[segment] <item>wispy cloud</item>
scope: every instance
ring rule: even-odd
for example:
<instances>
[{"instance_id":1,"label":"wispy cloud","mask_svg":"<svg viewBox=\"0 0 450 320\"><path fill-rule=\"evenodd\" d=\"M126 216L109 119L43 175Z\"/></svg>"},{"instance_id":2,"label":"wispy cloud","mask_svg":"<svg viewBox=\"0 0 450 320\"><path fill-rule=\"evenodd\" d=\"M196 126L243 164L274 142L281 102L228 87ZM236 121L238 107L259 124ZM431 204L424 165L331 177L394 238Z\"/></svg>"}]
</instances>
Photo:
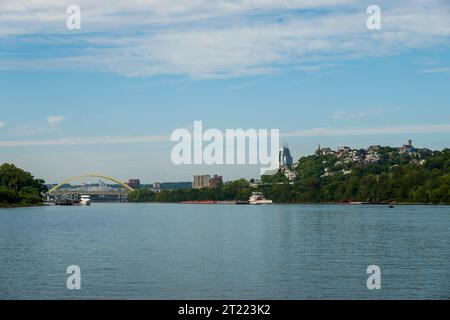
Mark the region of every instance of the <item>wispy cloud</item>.
<instances>
[{"instance_id":1,"label":"wispy cloud","mask_svg":"<svg viewBox=\"0 0 450 320\"><path fill-rule=\"evenodd\" d=\"M49 69L82 70L117 73L128 76L148 76L160 74L180 74L195 78L219 78L269 74L285 69L301 68L305 71L319 71L329 64L347 59L379 55L390 55L413 49L427 48L448 43L450 35L449 1L438 0L418 1L394 1L380 0L378 4L382 7L383 29L369 32L365 25L367 14L359 1L353 0L216 0L183 0L177 1L155 0L116 0L105 5L99 1L78 0L82 11L82 29L77 32L65 30L65 6L62 2L50 0L38 0L31 2L24 0L7 0L0 3L0 20L5 24L0 29L0 39L3 47L8 48L0 59L0 69ZM29 48L29 43L42 45L45 49L23 55L18 54L21 48ZM321 14L310 14L311 10L317 10Z\"/></svg>"},{"instance_id":2,"label":"wispy cloud","mask_svg":"<svg viewBox=\"0 0 450 320\"><path fill-rule=\"evenodd\" d=\"M440 67L442 68L425 69L418 72L419 74L423 74L440 73L450 73L450 67Z\"/></svg>"},{"instance_id":3,"label":"wispy cloud","mask_svg":"<svg viewBox=\"0 0 450 320\"><path fill-rule=\"evenodd\" d=\"M318 64L314 64L301 66L297 67L298 70L309 72L319 72L325 69L336 68L341 66L341 64L331 63L322 63Z\"/></svg>"},{"instance_id":4,"label":"wispy cloud","mask_svg":"<svg viewBox=\"0 0 450 320\"><path fill-rule=\"evenodd\" d=\"M4 127L5 127L6 123L1 121L0 122L0 129Z\"/></svg>"},{"instance_id":5,"label":"wispy cloud","mask_svg":"<svg viewBox=\"0 0 450 320\"><path fill-rule=\"evenodd\" d=\"M268 79L268 77L262 77L257 79L248 81L234 85L229 86L226 90L228 92L236 91L244 89L258 84Z\"/></svg>"},{"instance_id":6,"label":"wispy cloud","mask_svg":"<svg viewBox=\"0 0 450 320\"><path fill-rule=\"evenodd\" d=\"M87 138L82 138L78 137L74 138L45 139L39 140L18 140L0 141L0 147L29 147L52 146L67 146L82 145L105 144L119 144L142 143L155 142L170 141L170 136L163 136L152 135L148 136L121 137L115 136L97 137Z\"/></svg>"},{"instance_id":7,"label":"wispy cloud","mask_svg":"<svg viewBox=\"0 0 450 320\"><path fill-rule=\"evenodd\" d=\"M338 72L339 71L331 71L327 72L315 73L310 76L302 78L298 80L292 82L287 85L289 87L295 86L302 83L318 79L334 74Z\"/></svg>"},{"instance_id":8,"label":"wispy cloud","mask_svg":"<svg viewBox=\"0 0 450 320\"><path fill-rule=\"evenodd\" d=\"M374 135L397 134L418 134L441 133L450 133L450 124L439 124L435 125L425 125L403 126L389 126L379 127L357 128L318 128L306 130L286 132L280 135L284 137L317 137L315 136L323 137L346 136L367 136Z\"/></svg>"},{"instance_id":9,"label":"wispy cloud","mask_svg":"<svg viewBox=\"0 0 450 320\"><path fill-rule=\"evenodd\" d=\"M450 124L436 124L434 125L393 126L377 127L355 128L316 128L304 130L282 132L280 137L323 137L346 136L364 136L388 134L411 134L450 133ZM147 135L145 136L132 136L128 137L112 136L84 138L66 138L54 139L32 140L8 140L0 141L0 147L22 147L67 146L86 145L103 144L130 144L141 143L170 142L170 135Z\"/></svg>"},{"instance_id":10,"label":"wispy cloud","mask_svg":"<svg viewBox=\"0 0 450 320\"><path fill-rule=\"evenodd\" d=\"M59 115L51 115L53 116L48 116L46 119L49 127L50 129L54 129L61 123L65 120L65 116Z\"/></svg>"},{"instance_id":11,"label":"wispy cloud","mask_svg":"<svg viewBox=\"0 0 450 320\"><path fill-rule=\"evenodd\" d=\"M381 116L383 114L383 110L379 108L372 108L372 109L360 111L347 111L337 110L337 111L333 113L333 119L338 120L352 120L365 118L372 117L372 118Z\"/></svg>"},{"instance_id":12,"label":"wispy cloud","mask_svg":"<svg viewBox=\"0 0 450 320\"><path fill-rule=\"evenodd\" d=\"M21 137L32 136L51 131L57 131L61 128L59 126L67 117L60 115L52 115L45 118L46 124L41 123L43 122L36 123L32 123L20 124L14 127L10 128L10 132L15 135Z\"/></svg>"},{"instance_id":13,"label":"wispy cloud","mask_svg":"<svg viewBox=\"0 0 450 320\"><path fill-rule=\"evenodd\" d=\"M175 1L159 0L118 0L110 1L106 7L102 1L78 0L75 3L81 7L84 21L83 27L87 32L111 30L115 31L122 30L128 31L134 28L152 26L163 27L169 25L181 25L185 27L190 23L197 23L212 20L219 21L225 18L244 16L256 11L261 13L273 11L277 12L289 10L316 9L345 5L358 2L354 0L243 0L179 0ZM38 33L49 34L66 33L65 26L67 2L48 0L5 0L0 3L0 17L5 23L5 28L0 29L0 34L11 35L28 35Z\"/></svg>"}]
</instances>

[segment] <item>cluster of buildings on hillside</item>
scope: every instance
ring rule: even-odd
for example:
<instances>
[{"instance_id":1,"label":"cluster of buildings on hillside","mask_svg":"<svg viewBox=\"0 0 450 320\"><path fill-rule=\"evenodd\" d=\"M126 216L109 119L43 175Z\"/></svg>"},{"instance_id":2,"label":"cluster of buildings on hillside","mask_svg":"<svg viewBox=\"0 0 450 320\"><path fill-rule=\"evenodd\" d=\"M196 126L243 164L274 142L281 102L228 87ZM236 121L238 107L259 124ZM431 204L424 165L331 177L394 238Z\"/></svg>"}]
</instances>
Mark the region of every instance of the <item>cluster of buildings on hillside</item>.
<instances>
[{"instance_id":1,"label":"cluster of buildings on hillside","mask_svg":"<svg viewBox=\"0 0 450 320\"><path fill-rule=\"evenodd\" d=\"M338 159L336 165L342 164L353 163L375 163L381 160L380 151L382 147L379 145L373 145L366 149L360 149L356 150L349 147L345 146L340 147L335 151L328 147L322 148L320 144L315 153L318 156L335 155ZM432 152L428 149L418 149L413 146L411 140L408 140L408 143L400 147L394 149L400 154L406 154L415 157L420 158L421 152Z\"/></svg>"},{"instance_id":2,"label":"cluster of buildings on hillside","mask_svg":"<svg viewBox=\"0 0 450 320\"><path fill-rule=\"evenodd\" d=\"M335 155L337 158L335 165L343 165L353 163L359 163L366 164L379 162L381 159L381 152L382 146L378 145L371 146L366 149L352 149L347 146L340 146L336 151L328 147L321 147L320 144L315 152L317 156ZM295 169L294 160L286 143L280 148L278 156L279 164L279 168L265 172L264 175L272 175L280 172L291 182L295 180L297 176ZM194 176L192 186L193 189L214 188L224 183L223 177L216 174L212 176L204 174ZM416 161L420 163L425 162L419 158L423 152L432 152L428 149L419 149L414 147L411 140L408 140L408 143L394 150L400 154L406 154L415 159L410 161ZM141 188L140 179L130 179L127 184L133 188ZM152 184L150 189L155 192L161 192L161 184L157 182ZM329 176L333 174L330 169L325 169L324 176ZM350 174L352 170L342 170L342 174ZM251 184L256 186L260 181Z\"/></svg>"},{"instance_id":3,"label":"cluster of buildings on hillside","mask_svg":"<svg viewBox=\"0 0 450 320\"><path fill-rule=\"evenodd\" d=\"M380 160L380 151L382 147L379 145L370 146L369 148L365 149L352 149L349 147L339 147L336 151L329 148L322 148L320 144L316 151L316 155L321 156L331 155L335 155L339 159L341 159L345 162L376 162ZM411 140L408 140L408 143L400 147L394 149L400 154L408 154L412 156L416 155L420 155L421 152L432 152L428 149L418 149L413 146Z\"/></svg>"},{"instance_id":4,"label":"cluster of buildings on hillside","mask_svg":"<svg viewBox=\"0 0 450 320\"><path fill-rule=\"evenodd\" d=\"M381 151L382 147L379 145L373 145L366 149L362 149L356 150L346 146L340 147L335 151L329 148L322 148L321 148L320 144L315 153L317 156L336 155L337 160L334 164L334 166L349 164L367 164L379 162L382 158ZM415 163L424 164L425 160L421 159L422 154L432 152L428 149L419 149L414 147L411 140L408 140L408 143L398 148L394 148L392 151L396 152L401 155L407 155L411 157L411 162ZM326 177L334 175L336 172L331 168L324 168L324 174L320 177ZM353 171L342 169L340 172L345 175L349 174Z\"/></svg>"}]
</instances>

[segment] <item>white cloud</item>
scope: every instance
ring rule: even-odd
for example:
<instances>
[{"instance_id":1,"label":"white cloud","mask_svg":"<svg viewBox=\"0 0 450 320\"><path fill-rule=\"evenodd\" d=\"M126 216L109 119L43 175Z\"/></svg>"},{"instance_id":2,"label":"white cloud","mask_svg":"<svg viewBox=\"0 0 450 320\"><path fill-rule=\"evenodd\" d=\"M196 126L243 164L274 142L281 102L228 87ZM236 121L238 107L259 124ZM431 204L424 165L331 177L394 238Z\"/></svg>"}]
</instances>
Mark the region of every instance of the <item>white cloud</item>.
<instances>
[{"instance_id":1,"label":"white cloud","mask_svg":"<svg viewBox=\"0 0 450 320\"><path fill-rule=\"evenodd\" d=\"M33 136L42 133L50 131L55 131L59 129L59 125L67 118L60 115L53 115L45 118L47 123L45 126L41 123L30 123L17 125L17 126L10 129L10 132L17 136L24 137L29 136Z\"/></svg>"},{"instance_id":2,"label":"white cloud","mask_svg":"<svg viewBox=\"0 0 450 320\"><path fill-rule=\"evenodd\" d=\"M6 127L4 126L6 125L5 122L0 121L0 128Z\"/></svg>"},{"instance_id":3,"label":"white cloud","mask_svg":"<svg viewBox=\"0 0 450 320\"><path fill-rule=\"evenodd\" d=\"M303 71L310 72L319 72L323 70L323 69L336 68L341 66L340 64L332 63L323 63L319 64L315 64L311 65L300 66L296 69Z\"/></svg>"},{"instance_id":4,"label":"white cloud","mask_svg":"<svg viewBox=\"0 0 450 320\"><path fill-rule=\"evenodd\" d=\"M333 113L333 119L338 120L353 120L358 119L367 118L371 117L372 118L381 116L383 114L383 110L379 108L372 108L372 109L360 111L352 111L348 112L340 110L337 110L337 111Z\"/></svg>"},{"instance_id":5,"label":"white cloud","mask_svg":"<svg viewBox=\"0 0 450 320\"><path fill-rule=\"evenodd\" d=\"M316 128L304 130L283 132L279 135L282 137L324 137L347 136L364 136L388 134L411 134L450 133L450 124L438 124L434 125L391 126L385 127L351 128ZM80 138L66 138L54 139L32 140L8 140L0 141L0 147L30 147L53 146L65 146L103 144L124 144L147 143L163 142L170 143L170 135L147 135L145 136L132 136L128 137L112 136L102 137Z\"/></svg>"},{"instance_id":6,"label":"white cloud","mask_svg":"<svg viewBox=\"0 0 450 320\"><path fill-rule=\"evenodd\" d=\"M49 127L52 128L56 128L59 124L65 120L65 117L60 115L55 115L51 116L48 116L46 119Z\"/></svg>"},{"instance_id":7,"label":"white cloud","mask_svg":"<svg viewBox=\"0 0 450 320\"><path fill-rule=\"evenodd\" d=\"M418 134L441 133L450 133L450 124L440 124L436 125L423 125L401 126L370 127L368 128L320 128L282 133L281 136L288 137L317 137L352 136L367 136L374 135L397 134Z\"/></svg>"},{"instance_id":8,"label":"white cloud","mask_svg":"<svg viewBox=\"0 0 450 320\"><path fill-rule=\"evenodd\" d=\"M443 68L426 69L422 70L417 73L421 74L438 73L450 73L450 67L441 67Z\"/></svg>"},{"instance_id":9,"label":"white cloud","mask_svg":"<svg viewBox=\"0 0 450 320\"><path fill-rule=\"evenodd\" d=\"M35 43L44 44L50 48L64 45L65 50L46 55L44 51L23 57L12 52L0 59L0 69L61 69L112 72L130 76L146 76L160 74L179 74L197 78L218 78L250 75L269 74L284 68L298 67L306 71L318 70L342 60L370 56L396 54L410 49L425 48L448 43L450 35L449 3L441 0L415 1L393 1L380 0L378 4L382 9L383 29L375 31L366 30L367 13L360 2L352 0L232 0L183 0L177 1L155 0L116 0L105 3L83 0L77 1L82 10L82 31L74 32L65 29L65 8L63 3L53 0L17 1L9 0L0 4L0 21L5 21L5 27L0 29L4 37L3 43L10 41L21 44ZM324 9L322 14L305 14L302 9Z\"/></svg>"},{"instance_id":10,"label":"white cloud","mask_svg":"<svg viewBox=\"0 0 450 320\"><path fill-rule=\"evenodd\" d=\"M213 0L178 0L174 1L160 0L110 0L106 6L103 1L77 0L76 4L81 8L82 18L82 29L87 32L118 31L130 30L147 26L187 25L185 23L195 23L207 20L215 20L248 14L254 12L261 13L269 11L274 11L298 9L312 9L332 7L357 2L353 0ZM46 34L67 33L65 26L67 2L51 0L3 0L0 4L0 21L5 21L5 27L0 29L0 35L18 35L42 33Z\"/></svg>"},{"instance_id":11,"label":"white cloud","mask_svg":"<svg viewBox=\"0 0 450 320\"><path fill-rule=\"evenodd\" d=\"M20 140L0 141L0 147L27 147L50 146L66 146L81 145L104 144L123 144L153 142L170 141L170 136L141 136L127 137L107 136L105 137L79 138L65 138L53 139L31 140Z\"/></svg>"}]
</instances>

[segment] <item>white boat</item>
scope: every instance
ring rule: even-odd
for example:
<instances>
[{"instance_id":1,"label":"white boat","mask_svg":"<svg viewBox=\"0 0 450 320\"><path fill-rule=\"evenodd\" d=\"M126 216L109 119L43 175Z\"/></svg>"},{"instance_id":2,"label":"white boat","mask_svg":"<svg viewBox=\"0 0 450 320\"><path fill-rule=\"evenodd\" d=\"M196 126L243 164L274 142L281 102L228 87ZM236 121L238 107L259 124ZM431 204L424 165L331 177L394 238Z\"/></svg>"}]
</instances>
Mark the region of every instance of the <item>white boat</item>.
<instances>
[{"instance_id":1,"label":"white boat","mask_svg":"<svg viewBox=\"0 0 450 320\"><path fill-rule=\"evenodd\" d=\"M90 206L91 202L90 197L89 195L81 195L80 204L81 205Z\"/></svg>"},{"instance_id":2,"label":"white boat","mask_svg":"<svg viewBox=\"0 0 450 320\"><path fill-rule=\"evenodd\" d=\"M262 193L260 192L253 192L250 198L249 199L249 203L252 205L273 204L272 200L265 199Z\"/></svg>"}]
</instances>

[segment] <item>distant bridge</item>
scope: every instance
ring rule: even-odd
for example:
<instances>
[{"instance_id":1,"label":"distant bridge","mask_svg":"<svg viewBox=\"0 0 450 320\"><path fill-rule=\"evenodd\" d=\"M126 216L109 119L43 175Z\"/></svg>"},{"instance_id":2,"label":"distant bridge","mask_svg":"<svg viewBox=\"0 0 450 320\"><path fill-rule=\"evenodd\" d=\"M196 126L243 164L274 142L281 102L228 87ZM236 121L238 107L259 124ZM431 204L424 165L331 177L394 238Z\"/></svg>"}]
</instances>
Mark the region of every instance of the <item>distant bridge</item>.
<instances>
[{"instance_id":1,"label":"distant bridge","mask_svg":"<svg viewBox=\"0 0 450 320\"><path fill-rule=\"evenodd\" d=\"M125 183L115 178L95 173L91 173L70 178L63 181L51 189L47 193L48 197L60 197L67 194L81 194L93 196L100 199L116 199L120 201L126 200L129 193L135 190L129 186ZM121 186L121 189L92 190L87 189L83 188L62 188L63 186L68 184L73 181L78 180L84 178L97 178L107 180L115 183Z\"/></svg>"}]
</instances>

